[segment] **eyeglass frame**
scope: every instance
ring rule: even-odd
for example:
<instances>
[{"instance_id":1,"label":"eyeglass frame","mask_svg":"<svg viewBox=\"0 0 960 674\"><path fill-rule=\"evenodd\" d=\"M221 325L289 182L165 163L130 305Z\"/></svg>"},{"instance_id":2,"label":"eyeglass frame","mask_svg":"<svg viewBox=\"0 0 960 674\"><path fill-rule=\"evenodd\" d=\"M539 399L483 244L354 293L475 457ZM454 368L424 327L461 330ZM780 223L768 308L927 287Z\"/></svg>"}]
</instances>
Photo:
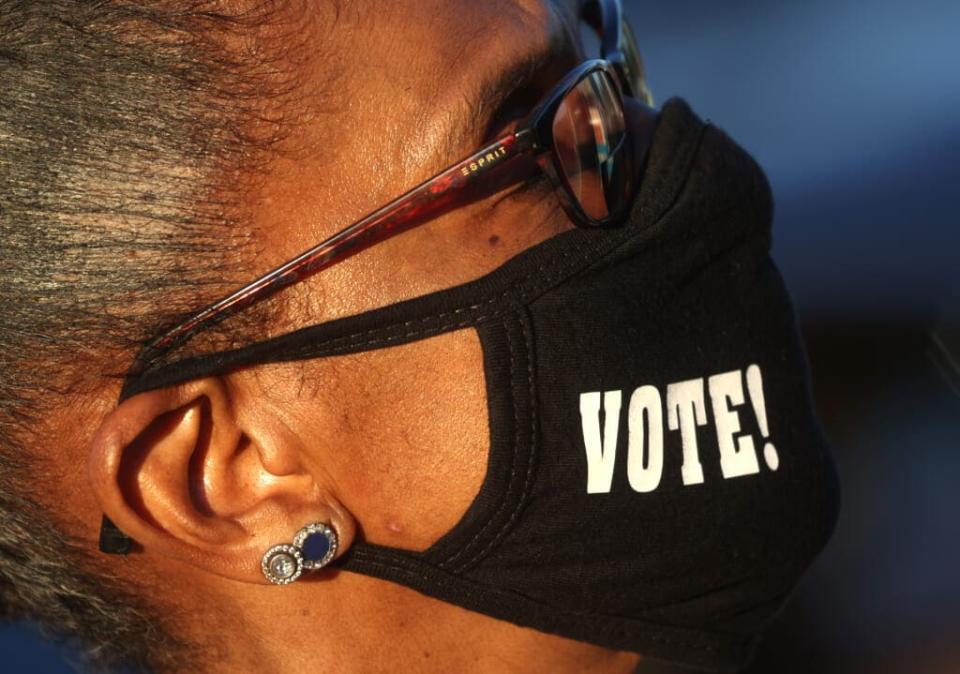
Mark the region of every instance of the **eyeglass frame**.
<instances>
[{"instance_id":1,"label":"eyeglass frame","mask_svg":"<svg viewBox=\"0 0 960 674\"><path fill-rule=\"evenodd\" d=\"M593 73L602 72L610 79L623 115L623 96L637 96L646 103L651 102L642 74L642 62L638 70L630 53L640 56L619 0L585 0L581 5L581 15L601 36L601 58L586 60L572 69L552 88L520 123L518 129L498 138L290 260L206 308L149 342L138 354L128 373L128 377L141 374L164 353L182 344L199 331L268 298L281 290L377 244L435 218L450 206L462 206L469 202L456 199L483 180L501 190L529 178L529 173L516 173L509 184L493 183L494 171L510 165L516 160L533 155L537 168L550 179L566 213L576 225L584 227L606 227L621 224L627 212L609 214L607 218L595 219L586 214L565 178L554 146L553 123L557 110L569 93L583 80ZM104 515L101 525L99 547L102 553L128 555L134 543ZM633 166L624 168L627 176L632 176ZM629 145L629 136L622 141Z\"/></svg>"},{"instance_id":2,"label":"eyeglass frame","mask_svg":"<svg viewBox=\"0 0 960 674\"><path fill-rule=\"evenodd\" d=\"M642 102L650 108L654 105L653 97L646 81L645 69L633 29L622 8L622 0L584 0L580 6L581 17L594 29L600 38L601 58L611 63L617 71L624 86L623 93Z\"/></svg>"}]
</instances>

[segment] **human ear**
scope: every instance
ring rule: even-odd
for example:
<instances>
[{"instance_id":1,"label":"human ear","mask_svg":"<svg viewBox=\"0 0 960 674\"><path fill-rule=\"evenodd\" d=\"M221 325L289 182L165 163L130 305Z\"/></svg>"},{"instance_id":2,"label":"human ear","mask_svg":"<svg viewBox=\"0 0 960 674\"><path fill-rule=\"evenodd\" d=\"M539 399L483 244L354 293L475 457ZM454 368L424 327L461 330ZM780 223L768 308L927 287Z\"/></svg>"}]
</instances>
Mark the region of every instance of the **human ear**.
<instances>
[{"instance_id":1,"label":"human ear","mask_svg":"<svg viewBox=\"0 0 960 674\"><path fill-rule=\"evenodd\" d=\"M268 416L242 410L222 378L208 378L169 388L143 393L126 400L105 418L92 443L87 470L95 493L105 514L123 531L139 543L146 554L157 554L185 562L217 575L248 582L266 582L260 569L261 555L274 544L290 543L298 530L309 523L322 522L332 525L339 535L338 555L351 545L356 527L348 512L304 467L296 438L277 431L283 424L272 424Z\"/></svg>"}]
</instances>

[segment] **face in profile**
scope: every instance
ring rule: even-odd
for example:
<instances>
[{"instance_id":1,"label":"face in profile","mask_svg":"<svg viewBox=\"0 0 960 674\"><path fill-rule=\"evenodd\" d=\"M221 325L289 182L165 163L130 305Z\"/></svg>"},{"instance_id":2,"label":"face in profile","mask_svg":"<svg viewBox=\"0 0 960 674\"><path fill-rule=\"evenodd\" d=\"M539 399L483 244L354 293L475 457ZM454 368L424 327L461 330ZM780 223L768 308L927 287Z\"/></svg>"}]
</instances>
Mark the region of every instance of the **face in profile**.
<instances>
[{"instance_id":1,"label":"face in profile","mask_svg":"<svg viewBox=\"0 0 960 674\"><path fill-rule=\"evenodd\" d=\"M812 550L822 528L773 546L784 559L751 553L782 529L750 518L764 512L791 531L825 462L758 462L772 431L765 410L781 402L798 441L822 452L805 401L802 356L787 333L754 339L751 301L791 330L787 298L763 264L770 201L763 176L745 153L676 101L659 114L648 108L636 48L617 1L223 3L211 1L62 8L58 2L12 3L0 60L17 76L0 103L1 164L12 171L0 219L9 239L11 265L0 274L7 352L23 355L4 364L4 451L11 459L0 501L10 525L0 529L4 600L18 612L80 637L109 665L136 663L159 671L265 671L308 667L325 671L630 672L646 652L703 666L731 667L758 626L707 630L711 613L694 600L731 583L724 616L783 593L795 576L758 581ZM687 245L705 218L731 214L717 245ZM722 497L732 477L755 479L723 509L696 500ZM587 54L581 31L597 33L602 51ZM721 565L732 545L751 566ZM689 545L684 532L728 528ZM713 423L713 444L698 446L698 429ZM669 523L674 512L690 514L680 527ZM755 502L776 491L777 504Z\"/></svg>"},{"instance_id":2,"label":"face in profile","mask_svg":"<svg viewBox=\"0 0 960 674\"><path fill-rule=\"evenodd\" d=\"M511 129L562 74L580 60L573 7L549 2L471 3L208 3L136 10L123 4L69 11L58 25L44 2L15 6L2 32L14 51L8 67L36 67L7 95L32 124L4 121L24 141L18 177L50 195L39 214L8 208L10 228L47 226L53 239L77 242L75 249L50 241L11 251L22 268L28 253L47 254L64 289L73 284L77 299L49 295L50 314L72 301L79 311L58 321L12 307L4 323L40 332L44 317L64 348L38 348L20 364L4 365L29 394L9 402L36 419L7 443L35 457L12 488L24 493L80 550L95 551L101 510L137 542L128 558L94 558L77 565L74 581L92 607L100 577L112 604L134 630L137 606L176 643L221 643L226 634L214 623L230 622L231 662L256 663L271 622L306 636L318 618L332 641L339 615L375 616L342 624L355 643L367 631L401 645L414 633L437 636L424 650L440 652L470 633L501 634L505 650L521 652L530 639L573 653L583 648L477 615L381 581L345 573L288 588L278 603L260 570L263 552L315 520L337 528L339 558L356 540L412 551L426 550L457 524L478 494L488 467L489 425L481 346L474 330L454 331L391 349L246 369L142 394L117 405L123 372L142 344L182 317L266 272ZM474 200L297 285L249 318L224 323L195 352L245 344L436 292L483 276L523 250L572 226L548 186L529 180ZM64 179L46 186L31 167L44 162L59 166ZM58 137L77 139L76 148L56 150ZM89 618L88 639L106 627ZM58 87L63 99L54 101L46 87ZM40 283L24 291L45 297Z\"/></svg>"}]
</instances>

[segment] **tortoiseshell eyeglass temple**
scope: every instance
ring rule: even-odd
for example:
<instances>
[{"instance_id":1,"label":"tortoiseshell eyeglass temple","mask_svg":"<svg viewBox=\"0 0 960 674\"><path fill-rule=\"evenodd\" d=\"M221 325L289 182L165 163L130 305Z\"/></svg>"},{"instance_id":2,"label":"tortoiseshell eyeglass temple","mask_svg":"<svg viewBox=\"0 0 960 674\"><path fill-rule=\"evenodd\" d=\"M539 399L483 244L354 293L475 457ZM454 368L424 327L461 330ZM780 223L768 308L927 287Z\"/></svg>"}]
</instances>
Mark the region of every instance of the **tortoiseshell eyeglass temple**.
<instances>
[{"instance_id":1,"label":"tortoiseshell eyeglass temple","mask_svg":"<svg viewBox=\"0 0 960 674\"><path fill-rule=\"evenodd\" d=\"M130 374L136 374L148 368L159 355L184 343L196 332L267 298L284 288L390 238L427 222L448 211L468 204L527 180L537 169L536 163L515 161L528 153L533 147L531 130L522 130L500 138L468 157L448 168L353 224L193 316L152 341L139 355Z\"/></svg>"}]
</instances>

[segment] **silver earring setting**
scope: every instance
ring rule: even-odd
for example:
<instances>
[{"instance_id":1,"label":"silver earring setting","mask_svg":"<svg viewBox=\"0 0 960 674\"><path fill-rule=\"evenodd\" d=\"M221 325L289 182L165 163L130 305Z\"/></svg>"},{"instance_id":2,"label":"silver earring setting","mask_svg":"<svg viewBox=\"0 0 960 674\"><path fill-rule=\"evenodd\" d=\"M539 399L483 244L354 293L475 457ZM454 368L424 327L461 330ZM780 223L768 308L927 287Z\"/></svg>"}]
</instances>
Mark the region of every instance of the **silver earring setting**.
<instances>
[{"instance_id":1,"label":"silver earring setting","mask_svg":"<svg viewBox=\"0 0 960 674\"><path fill-rule=\"evenodd\" d=\"M331 562L336 554L338 547L338 535L332 527L326 524L318 522L307 525L298 532L294 538L293 545L300 550L303 557L303 568L307 570L317 570L323 568Z\"/></svg>"},{"instance_id":2,"label":"silver earring setting","mask_svg":"<svg viewBox=\"0 0 960 674\"><path fill-rule=\"evenodd\" d=\"M335 556L338 548L338 536L334 527L317 521L304 527L295 536L292 545L284 544L273 546L264 554L261 564L262 571L267 580L273 584L284 585L291 583L300 578L304 570L314 571L322 568L329 564Z\"/></svg>"},{"instance_id":3,"label":"silver earring setting","mask_svg":"<svg viewBox=\"0 0 960 674\"><path fill-rule=\"evenodd\" d=\"M280 585L285 585L293 582L301 576L303 571L303 557L299 549L291 545L282 544L271 547L262 558L261 568L265 577L272 583Z\"/></svg>"}]
</instances>

